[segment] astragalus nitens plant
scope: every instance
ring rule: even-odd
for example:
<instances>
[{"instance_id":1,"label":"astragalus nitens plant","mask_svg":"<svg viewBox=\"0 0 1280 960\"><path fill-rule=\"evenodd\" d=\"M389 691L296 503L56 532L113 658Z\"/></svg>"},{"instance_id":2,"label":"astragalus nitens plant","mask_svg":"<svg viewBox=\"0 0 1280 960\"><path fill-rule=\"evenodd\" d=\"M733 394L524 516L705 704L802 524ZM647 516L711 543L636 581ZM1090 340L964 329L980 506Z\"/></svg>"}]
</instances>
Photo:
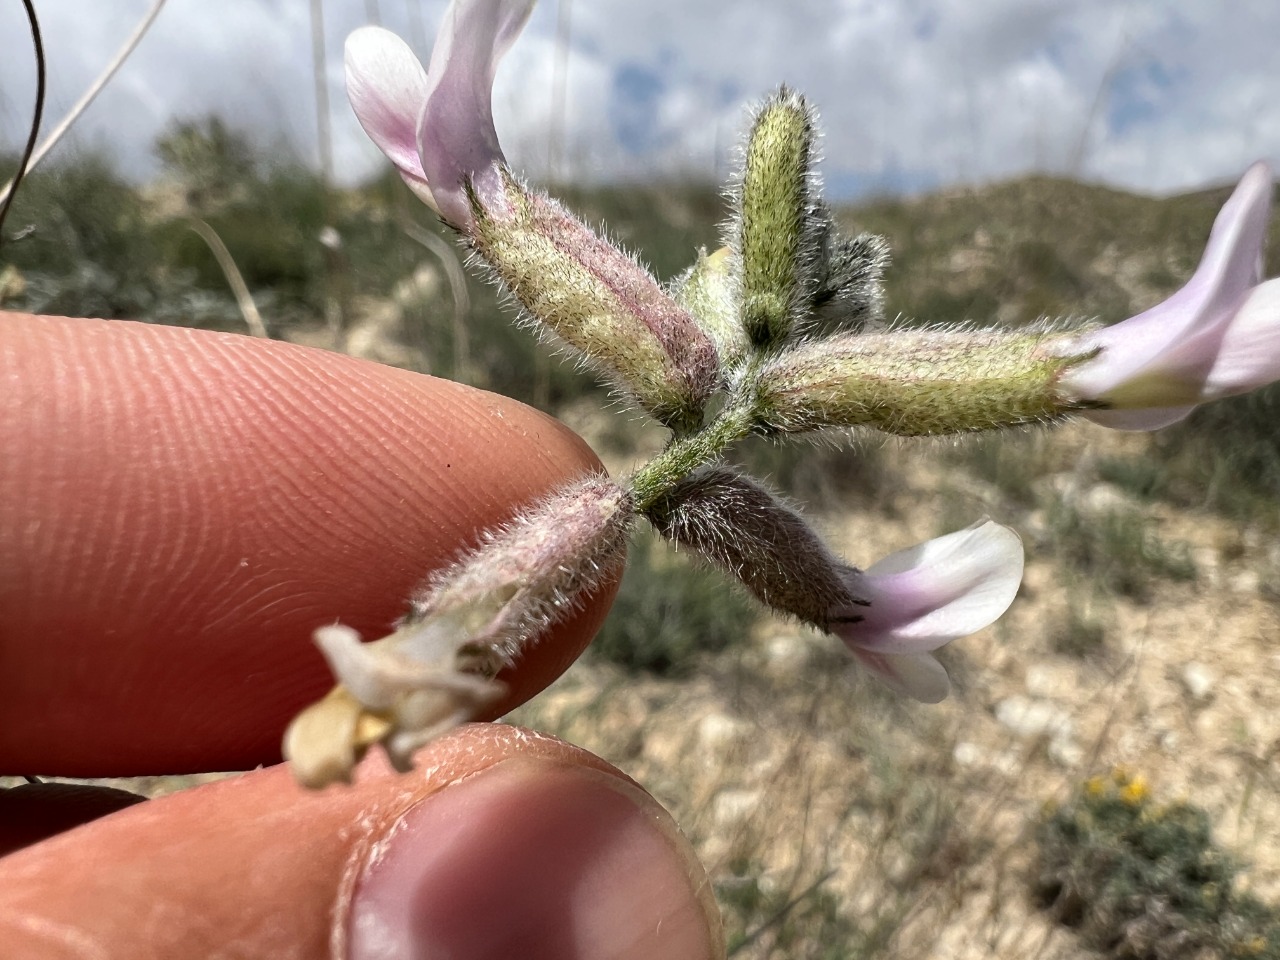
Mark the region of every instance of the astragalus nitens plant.
<instances>
[{"instance_id":1,"label":"astragalus nitens plant","mask_svg":"<svg viewBox=\"0 0 1280 960\"><path fill-rule=\"evenodd\" d=\"M1272 177L1265 165L1252 166L1216 220L1201 265L1187 285L1163 304L1110 327L1049 323L1017 330L954 325L897 327L882 320L881 278L890 255L878 236L841 236L818 191L816 115L801 95L783 88L757 109L728 193L733 204L722 251L703 254L671 287L509 169L492 124L491 89L498 62L528 19L532 0L454 0L426 70L398 37L380 28L361 28L346 43L347 87L354 113L415 194L455 229L477 264L511 295L525 323L559 342L614 384L621 395L671 431L664 451L628 476L582 480L520 513L423 585L394 633L368 643L340 623L317 631L315 639L340 682L329 695L300 714L286 734L285 749L300 780L315 787L346 778L363 752L380 742L398 768L409 768L414 750L498 697L497 673L586 596L620 574L631 527L641 520L739 581L765 605L838 637L867 670L906 695L934 703L948 695L948 676L931 652L996 620L1014 600L1023 570L1023 546L1014 531L988 520L887 556L863 570L832 553L799 513L758 482L720 462L727 448L751 434L783 439L816 431L869 429L902 436L952 435L1085 418L1116 429L1155 429L1182 418L1199 403L1257 388L1280 377L1280 281L1260 282L1261 249L1270 214Z\"/></svg>"}]
</instances>

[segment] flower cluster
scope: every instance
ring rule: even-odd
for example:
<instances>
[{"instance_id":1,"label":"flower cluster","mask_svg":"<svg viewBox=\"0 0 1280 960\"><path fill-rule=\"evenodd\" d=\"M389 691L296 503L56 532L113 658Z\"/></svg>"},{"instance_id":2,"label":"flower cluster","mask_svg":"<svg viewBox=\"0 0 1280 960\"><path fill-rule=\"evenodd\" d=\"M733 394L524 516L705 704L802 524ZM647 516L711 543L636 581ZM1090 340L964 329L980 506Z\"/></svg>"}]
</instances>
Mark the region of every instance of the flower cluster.
<instances>
[{"instance_id":1,"label":"flower cluster","mask_svg":"<svg viewBox=\"0 0 1280 960\"><path fill-rule=\"evenodd\" d=\"M840 638L868 671L909 696L933 703L948 695L949 679L931 651L993 623L1011 604L1021 580L1024 551L1014 531L988 520L893 554L862 571L833 554L798 512L754 480L719 464L728 447L752 433L781 438L823 429L869 428L903 436L956 434L1062 420L1076 413L1119 429L1150 429L1179 419L1199 402L1256 388L1280 377L1280 281L1259 284L1260 251L1269 216L1272 177L1262 164L1251 169L1216 221L1203 262L1188 286L1162 305L1112 327L1083 329L893 328L882 321L881 277L890 257L881 237L841 235L818 190L815 114L802 96L783 88L757 110L730 193L734 205L723 251L705 253L670 287L509 170L494 129L490 100L496 66L528 18L533 0L454 0L426 70L399 37L370 26L353 33L346 47L347 88L356 116L416 195L437 211L522 308L526 322L562 343L615 384L621 394L673 432L666 450L626 478L582 482L523 514L431 580L393 635L369 644L339 625L315 637L341 684L299 717L286 735L286 750L302 780L314 786L347 777L360 752L379 742L402 768L417 747L497 695L496 672L623 565L628 531L637 518L742 582L762 603Z\"/></svg>"}]
</instances>

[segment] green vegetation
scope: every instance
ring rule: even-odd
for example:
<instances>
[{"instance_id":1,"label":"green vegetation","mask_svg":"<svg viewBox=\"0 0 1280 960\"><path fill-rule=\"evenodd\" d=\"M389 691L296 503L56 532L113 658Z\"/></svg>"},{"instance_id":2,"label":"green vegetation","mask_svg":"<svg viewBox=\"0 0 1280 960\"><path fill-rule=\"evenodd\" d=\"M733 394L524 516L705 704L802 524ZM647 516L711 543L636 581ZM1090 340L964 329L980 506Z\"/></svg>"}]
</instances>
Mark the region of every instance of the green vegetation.
<instances>
[{"instance_id":1,"label":"green vegetation","mask_svg":"<svg viewBox=\"0 0 1280 960\"><path fill-rule=\"evenodd\" d=\"M1062 620L1050 634L1050 649L1059 654L1079 659L1083 659L1100 654L1105 648L1110 614L1105 590L1100 584L1075 586L1067 592L1068 607Z\"/></svg>"},{"instance_id":2,"label":"green vegetation","mask_svg":"<svg viewBox=\"0 0 1280 960\"><path fill-rule=\"evenodd\" d=\"M1072 567L1114 592L1139 601L1149 599L1153 580L1160 578L1181 582L1192 581L1197 574L1188 546L1183 543L1167 543L1157 535L1150 520L1141 513L1123 509L1104 510L1086 515L1066 500L1058 499L1048 509L1049 541L1055 553Z\"/></svg>"},{"instance_id":3,"label":"green vegetation","mask_svg":"<svg viewBox=\"0 0 1280 960\"><path fill-rule=\"evenodd\" d=\"M741 592L727 585L722 574L697 567L647 532L634 537L627 570L610 616L591 646L592 655L626 667L671 677L687 675L697 666L701 655L714 654L743 643L759 616L759 608Z\"/></svg>"},{"instance_id":4,"label":"green vegetation","mask_svg":"<svg viewBox=\"0 0 1280 960\"><path fill-rule=\"evenodd\" d=\"M1086 943L1110 957L1132 960L1179 960L1183 958L1280 958L1280 911L1237 888L1239 864L1214 842L1207 812L1189 802L1155 803L1143 778L1118 769L1109 776L1089 778L1067 805L1049 814L1037 831L1040 859L1034 893L1061 923L1077 929Z\"/></svg>"},{"instance_id":5,"label":"green vegetation","mask_svg":"<svg viewBox=\"0 0 1280 960\"><path fill-rule=\"evenodd\" d=\"M879 955L886 945L884 933L891 932L889 918L884 915L879 923L872 921L865 931L845 915L838 899L824 886L829 877L822 877L796 895L761 882L761 866L744 860L732 864L716 884L717 897L725 918L728 956L732 958L763 942L766 948L755 955L793 960L848 960Z\"/></svg>"}]
</instances>

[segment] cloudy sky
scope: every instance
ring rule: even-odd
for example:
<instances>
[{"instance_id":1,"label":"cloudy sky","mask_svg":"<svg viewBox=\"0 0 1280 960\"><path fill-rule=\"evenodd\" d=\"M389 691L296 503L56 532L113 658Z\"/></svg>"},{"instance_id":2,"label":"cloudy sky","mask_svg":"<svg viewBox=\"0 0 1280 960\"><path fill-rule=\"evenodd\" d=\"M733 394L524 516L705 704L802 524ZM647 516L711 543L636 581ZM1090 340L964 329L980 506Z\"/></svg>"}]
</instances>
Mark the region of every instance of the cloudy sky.
<instances>
[{"instance_id":1,"label":"cloudy sky","mask_svg":"<svg viewBox=\"0 0 1280 960\"><path fill-rule=\"evenodd\" d=\"M807 94L821 111L828 192L843 198L875 192L916 192L955 183L978 182L1035 170L1077 175L1148 193L1166 193L1232 179L1258 157L1280 166L1280 3L1267 0L653 0L544 0L501 69L494 98L498 130L511 163L529 172L601 179L665 174L724 175L750 104L784 81ZM309 0L170 0L148 37L77 127L79 142L109 146L126 170L143 179L155 170L150 144L169 121L215 112L261 135L289 143L305 158L317 156ZM324 7L335 164L340 179L351 183L375 171L380 161L349 112L342 89L341 41L354 27L376 20L404 35L425 58L445 0L326 0ZM50 68L50 113L56 117L73 102L150 4L150 0L35 0L43 21ZM33 70L20 3L0 2L0 148L15 148L28 123Z\"/></svg>"}]
</instances>

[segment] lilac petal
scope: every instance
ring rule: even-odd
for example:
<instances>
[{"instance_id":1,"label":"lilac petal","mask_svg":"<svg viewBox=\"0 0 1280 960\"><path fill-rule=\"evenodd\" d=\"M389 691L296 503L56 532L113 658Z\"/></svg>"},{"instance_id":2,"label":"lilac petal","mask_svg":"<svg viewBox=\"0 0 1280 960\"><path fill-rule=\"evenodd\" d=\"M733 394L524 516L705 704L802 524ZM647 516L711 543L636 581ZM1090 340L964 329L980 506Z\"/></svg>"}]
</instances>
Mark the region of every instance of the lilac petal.
<instances>
[{"instance_id":1,"label":"lilac petal","mask_svg":"<svg viewBox=\"0 0 1280 960\"><path fill-rule=\"evenodd\" d=\"M1199 268L1185 286L1167 300L1129 320L1084 335L1072 344L1073 353L1101 347L1099 356L1068 373L1063 385L1081 398L1108 401L1138 416L1113 416L1116 410L1085 413L1091 420L1122 429L1151 429L1182 418L1200 401L1199 389L1208 375L1237 305L1260 277L1262 249L1270 217L1272 174L1264 162L1251 166L1216 218Z\"/></svg>"},{"instance_id":2,"label":"lilac petal","mask_svg":"<svg viewBox=\"0 0 1280 960\"><path fill-rule=\"evenodd\" d=\"M497 65L524 26L532 10L534 0L455 0L446 14L428 67L426 104L417 127L418 153L443 217L463 229L471 224L471 211L464 184L470 178L479 198L489 206L503 201L501 170L504 158L492 120L492 88Z\"/></svg>"},{"instance_id":3,"label":"lilac petal","mask_svg":"<svg viewBox=\"0 0 1280 960\"><path fill-rule=\"evenodd\" d=\"M896 692L925 703L938 703L946 698L950 689L949 677L940 663L929 653L909 654L892 654L860 650L854 650L854 655L863 667Z\"/></svg>"},{"instance_id":4,"label":"lilac petal","mask_svg":"<svg viewBox=\"0 0 1280 960\"><path fill-rule=\"evenodd\" d=\"M853 649L892 654L920 654L984 628L1004 613L1015 597L1021 580L1024 558L1020 538L1012 529L988 520L887 556L860 575L850 585L851 592L870 601L870 606L857 608L863 620L831 628Z\"/></svg>"},{"instance_id":5,"label":"lilac petal","mask_svg":"<svg viewBox=\"0 0 1280 960\"><path fill-rule=\"evenodd\" d=\"M348 37L345 47L346 82L348 97L359 122L373 141L393 163L416 194L432 207L436 206L419 156L416 133L419 119L428 91L427 74L407 44L393 33L380 27L366 26L355 31Z\"/></svg>"},{"instance_id":6,"label":"lilac petal","mask_svg":"<svg viewBox=\"0 0 1280 960\"><path fill-rule=\"evenodd\" d=\"M1273 175L1267 163L1260 160L1247 170L1215 220L1204 255L1193 279L1202 275L1217 278L1221 288L1227 291L1241 291L1258 283L1262 275L1261 253L1265 242L1270 219L1273 194Z\"/></svg>"},{"instance_id":7,"label":"lilac petal","mask_svg":"<svg viewBox=\"0 0 1280 960\"><path fill-rule=\"evenodd\" d=\"M1082 411L1084 418L1106 428L1124 431L1139 431L1148 432L1160 429L1186 418L1198 404L1184 406Z\"/></svg>"},{"instance_id":8,"label":"lilac petal","mask_svg":"<svg viewBox=\"0 0 1280 960\"><path fill-rule=\"evenodd\" d=\"M1208 400L1252 391L1280 379L1280 278L1259 285L1250 291L1238 308L1222 339L1216 359L1203 388L1203 399Z\"/></svg>"},{"instance_id":9,"label":"lilac petal","mask_svg":"<svg viewBox=\"0 0 1280 960\"><path fill-rule=\"evenodd\" d=\"M1085 411L1086 418L1112 429L1149 431L1164 427L1187 417L1199 403L1252 391L1280 379L1280 280L1273 280L1253 288L1228 312L1229 320L1214 332L1214 341L1210 346L1195 337L1169 351L1167 368L1140 375L1123 386L1121 395L1128 406L1113 409ZM1192 360L1177 366L1180 353L1211 349L1211 365L1208 371L1190 370Z\"/></svg>"}]
</instances>

